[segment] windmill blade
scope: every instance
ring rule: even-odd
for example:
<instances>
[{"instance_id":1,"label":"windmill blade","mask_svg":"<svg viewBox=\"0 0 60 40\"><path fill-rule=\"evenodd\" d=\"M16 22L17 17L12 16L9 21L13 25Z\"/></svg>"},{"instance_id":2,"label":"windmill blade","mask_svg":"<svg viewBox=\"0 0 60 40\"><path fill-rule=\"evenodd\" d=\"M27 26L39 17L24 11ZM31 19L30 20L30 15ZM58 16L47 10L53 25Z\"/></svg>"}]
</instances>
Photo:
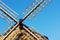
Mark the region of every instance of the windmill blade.
<instances>
[{"instance_id":1,"label":"windmill blade","mask_svg":"<svg viewBox=\"0 0 60 40\"><path fill-rule=\"evenodd\" d=\"M36 6L38 2L41 2L41 0L34 0L29 6L28 4L28 8L27 6L25 10L23 10L23 13L24 15L28 13L31 9L35 7L35 4Z\"/></svg>"},{"instance_id":2,"label":"windmill blade","mask_svg":"<svg viewBox=\"0 0 60 40\"><path fill-rule=\"evenodd\" d=\"M2 33L4 34L11 26L17 23L18 23L17 16L19 15L17 14L5 4L1 1L0 2L0 15L3 19L7 21L7 23L8 23L4 29L2 29ZM7 28L7 29L6 30L6 28Z\"/></svg>"},{"instance_id":3,"label":"windmill blade","mask_svg":"<svg viewBox=\"0 0 60 40\"><path fill-rule=\"evenodd\" d=\"M12 16L7 12L5 12L7 11L2 8L0 8L1 11L5 13L4 14L8 16L10 18L15 22L17 23L18 21Z\"/></svg>"},{"instance_id":4,"label":"windmill blade","mask_svg":"<svg viewBox=\"0 0 60 40\"><path fill-rule=\"evenodd\" d=\"M20 19L20 24L22 22L29 16L41 5L44 1L45 0L41 0L41 1L37 3L39 4L37 4L25 15L22 19L21 21Z\"/></svg>"},{"instance_id":5,"label":"windmill blade","mask_svg":"<svg viewBox=\"0 0 60 40\"><path fill-rule=\"evenodd\" d=\"M1 1L0 3L1 7L2 7L14 17L17 18L18 16L19 15L15 12L4 3Z\"/></svg>"},{"instance_id":6,"label":"windmill blade","mask_svg":"<svg viewBox=\"0 0 60 40\"><path fill-rule=\"evenodd\" d=\"M36 15L41 11L42 11L43 7L44 9L47 4L48 6L48 2L49 4L51 0L45 0L44 3L43 3L32 13L29 17L30 21L31 20L34 18L35 18Z\"/></svg>"},{"instance_id":7,"label":"windmill blade","mask_svg":"<svg viewBox=\"0 0 60 40\"><path fill-rule=\"evenodd\" d=\"M6 5L1 1L0 2L0 10L4 12L5 16L6 15L11 19L17 23L18 22L16 18L15 16L14 18L14 13L16 17L17 14L15 12ZM12 15L11 13L12 11Z\"/></svg>"},{"instance_id":8,"label":"windmill blade","mask_svg":"<svg viewBox=\"0 0 60 40\"><path fill-rule=\"evenodd\" d=\"M0 9L0 15L3 19L7 21L8 25L7 23L6 27L3 28L5 29L2 29L0 33L4 34L11 26L15 24L14 22L13 24L14 21L2 12L1 11ZM6 28L7 28L7 29L6 30Z\"/></svg>"},{"instance_id":9,"label":"windmill blade","mask_svg":"<svg viewBox=\"0 0 60 40\"><path fill-rule=\"evenodd\" d=\"M40 11L50 2L50 0L41 0L39 1L39 0L36 0L35 2L32 3L33 6L29 6L26 10L28 10L28 11L23 12L25 15L23 19L25 20L28 17L30 16L30 18L29 19L31 19L36 16L34 16ZM26 12L27 14L25 14ZM29 7L30 7L30 8ZM29 10L30 9L30 10ZM31 15L31 16L30 16Z\"/></svg>"},{"instance_id":10,"label":"windmill blade","mask_svg":"<svg viewBox=\"0 0 60 40\"><path fill-rule=\"evenodd\" d=\"M13 22L12 21L14 20L12 20L2 12L0 10L0 16L7 21Z\"/></svg>"},{"instance_id":11,"label":"windmill blade","mask_svg":"<svg viewBox=\"0 0 60 40\"><path fill-rule=\"evenodd\" d=\"M3 28L1 33L3 34L11 27L9 26L13 26L11 25L13 22L13 20L12 20L2 12L1 11L0 9L0 17L1 17L8 23L4 29ZM6 30L6 28L7 28L7 29Z\"/></svg>"}]
</instances>

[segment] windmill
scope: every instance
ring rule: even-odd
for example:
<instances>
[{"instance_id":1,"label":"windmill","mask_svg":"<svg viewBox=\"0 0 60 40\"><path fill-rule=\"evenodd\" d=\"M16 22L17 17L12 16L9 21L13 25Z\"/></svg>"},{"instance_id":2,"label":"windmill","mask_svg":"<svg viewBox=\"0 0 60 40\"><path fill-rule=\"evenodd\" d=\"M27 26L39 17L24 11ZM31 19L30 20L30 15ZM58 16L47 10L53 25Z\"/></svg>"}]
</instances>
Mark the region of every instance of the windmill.
<instances>
[{"instance_id":1,"label":"windmill","mask_svg":"<svg viewBox=\"0 0 60 40\"><path fill-rule=\"evenodd\" d=\"M25 19L31 15L32 16L28 19L33 19L39 11L40 11L51 1L49 0L36 0L31 4L33 5L31 5L27 8L26 8L24 12L23 10L23 13L25 16L19 20L17 20L18 14L15 13L17 12L15 12L4 3L1 1L0 2L0 12L1 10L0 15L1 17L7 20L10 21L9 24L10 26L13 21L14 22L16 23L12 25L14 26L11 26L11 28L6 32L4 38L3 36L3 40L6 40L8 37L17 27L18 26L20 25L21 27L20 28L21 30L24 29L29 33L31 34L29 35L31 35L37 40L41 40L37 37L36 36L31 30L30 32L30 30L27 26L22 23ZM6 19L6 18L7 18L8 19ZM21 35L22 35L22 34L21 33Z\"/></svg>"}]
</instances>

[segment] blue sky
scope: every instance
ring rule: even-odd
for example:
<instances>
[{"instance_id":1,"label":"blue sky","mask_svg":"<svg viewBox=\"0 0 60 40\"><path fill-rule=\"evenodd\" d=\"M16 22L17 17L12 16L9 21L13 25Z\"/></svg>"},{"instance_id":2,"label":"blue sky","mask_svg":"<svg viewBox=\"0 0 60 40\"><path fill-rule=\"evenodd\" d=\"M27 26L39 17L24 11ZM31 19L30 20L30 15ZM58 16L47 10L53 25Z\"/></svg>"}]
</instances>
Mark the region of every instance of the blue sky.
<instances>
[{"instance_id":1,"label":"blue sky","mask_svg":"<svg viewBox=\"0 0 60 40\"><path fill-rule=\"evenodd\" d=\"M48 4L50 5L48 5L40 12L39 13L33 20L28 20L28 18L22 23L27 24L25 25L30 26L34 29L38 32L42 34L47 36L49 39L50 40L60 40L60 31L59 33L60 29L60 0L50 0L52 1ZM20 15L19 16L18 20L24 16L24 14L22 17L22 11L34 0L17 0L19 1L15 0L1 0L4 2L11 8L16 12ZM1 23L0 22L0 24L1 24ZM32 25L33 26L31 26L31 25ZM1 29L1 28L0 27L0 29Z\"/></svg>"}]
</instances>

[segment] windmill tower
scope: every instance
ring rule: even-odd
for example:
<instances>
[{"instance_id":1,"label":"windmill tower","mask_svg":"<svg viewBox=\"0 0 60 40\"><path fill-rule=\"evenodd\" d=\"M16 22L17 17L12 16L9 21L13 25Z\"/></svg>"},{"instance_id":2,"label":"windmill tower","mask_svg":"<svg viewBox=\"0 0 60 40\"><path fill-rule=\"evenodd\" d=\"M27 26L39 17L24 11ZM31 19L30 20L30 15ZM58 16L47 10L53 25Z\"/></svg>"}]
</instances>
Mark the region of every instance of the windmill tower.
<instances>
[{"instance_id":1,"label":"windmill tower","mask_svg":"<svg viewBox=\"0 0 60 40\"><path fill-rule=\"evenodd\" d=\"M28 19L31 19L40 11L51 1L49 0L35 0L32 4L34 5L30 5L26 10L27 11L23 11L23 13L25 16L18 21L17 19L18 15L19 14L17 14L4 3L1 1L0 2L0 13L1 17L9 21L10 21L9 24L11 27L2 35L0 36L0 40L48 40L48 38L47 37L42 35L38 33L33 31L24 24L22 23L25 19L31 15L31 18ZM15 23L11 26L11 23L13 22ZM6 29L5 28L5 30L6 30Z\"/></svg>"}]
</instances>

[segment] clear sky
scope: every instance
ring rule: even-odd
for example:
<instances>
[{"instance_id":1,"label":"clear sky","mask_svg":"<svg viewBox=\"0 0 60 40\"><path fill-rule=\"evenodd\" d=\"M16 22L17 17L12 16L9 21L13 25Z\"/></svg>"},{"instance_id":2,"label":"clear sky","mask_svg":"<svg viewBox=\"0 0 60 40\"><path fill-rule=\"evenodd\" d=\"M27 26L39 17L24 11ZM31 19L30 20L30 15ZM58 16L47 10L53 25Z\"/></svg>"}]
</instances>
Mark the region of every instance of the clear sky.
<instances>
[{"instance_id":1,"label":"clear sky","mask_svg":"<svg viewBox=\"0 0 60 40\"><path fill-rule=\"evenodd\" d=\"M50 40L60 40L60 0L50 0L52 1L48 4L50 5L48 5L41 11L39 13L33 20L30 20L26 19L23 23L28 26L32 27L34 29L38 32L42 34L47 36L49 39ZM19 20L22 16L22 14L23 10L34 0L1 0L4 2L11 8L16 12L19 14L19 18L18 18ZM24 16L24 15L23 14L23 16ZM1 23L0 22L0 24L1 24ZM1 29L1 28L0 27L0 29Z\"/></svg>"}]
</instances>

